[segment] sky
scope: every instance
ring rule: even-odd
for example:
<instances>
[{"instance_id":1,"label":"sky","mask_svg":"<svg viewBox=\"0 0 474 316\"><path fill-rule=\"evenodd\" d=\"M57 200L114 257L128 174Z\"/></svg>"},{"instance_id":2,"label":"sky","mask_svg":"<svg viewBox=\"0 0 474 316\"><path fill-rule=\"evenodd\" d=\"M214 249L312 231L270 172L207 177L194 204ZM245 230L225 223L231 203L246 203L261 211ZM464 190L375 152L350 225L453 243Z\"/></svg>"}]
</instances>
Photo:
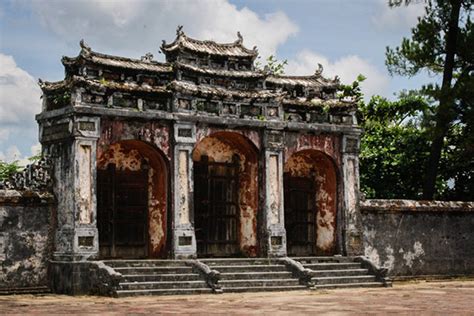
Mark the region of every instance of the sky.
<instances>
[{"instance_id":1,"label":"sky","mask_svg":"<svg viewBox=\"0 0 474 316\"><path fill-rule=\"evenodd\" d=\"M436 79L423 74L410 78L389 76L385 63L385 46L395 47L400 44L403 37L408 37L419 16L424 12L423 1L405 7L389 8L387 0L177 0L0 0L0 161L22 160L39 152L40 146L38 142L38 128L33 116L41 111L41 92L37 83L38 79L49 81L63 80L64 70L60 60L62 56L77 56L80 50L79 42L82 38L94 51L133 58L138 58L150 51L156 60L163 61L164 57L158 50L162 40L169 42L174 40L177 25L183 25L186 34L196 39L210 39L220 42L232 42L237 39L236 32L240 31L248 48L257 47L263 60L270 55L275 55L277 59L289 61L284 72L294 75L306 75L314 73L319 62L324 68L323 75L331 78L338 75L343 83L351 83L360 73L367 77L361 87L367 98L377 94L392 99L400 90L420 88L423 84Z\"/></svg>"}]
</instances>

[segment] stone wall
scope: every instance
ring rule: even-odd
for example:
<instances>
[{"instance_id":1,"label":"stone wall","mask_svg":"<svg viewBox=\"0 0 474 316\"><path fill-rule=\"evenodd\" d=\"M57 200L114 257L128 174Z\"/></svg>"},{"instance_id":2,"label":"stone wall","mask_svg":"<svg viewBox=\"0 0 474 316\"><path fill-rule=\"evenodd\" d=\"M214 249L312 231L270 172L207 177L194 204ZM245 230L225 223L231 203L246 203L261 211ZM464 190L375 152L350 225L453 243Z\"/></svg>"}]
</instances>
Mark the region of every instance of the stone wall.
<instances>
[{"instance_id":1,"label":"stone wall","mask_svg":"<svg viewBox=\"0 0 474 316\"><path fill-rule=\"evenodd\" d=\"M474 202L457 202L394 200L366 200L361 203L363 230L363 238L365 255L378 265L388 269L389 275L397 277L408 276L449 275L474 275Z\"/></svg>"},{"instance_id":2,"label":"stone wall","mask_svg":"<svg viewBox=\"0 0 474 316\"><path fill-rule=\"evenodd\" d=\"M30 191L5 190L0 190L0 289L23 288L27 287L48 286L47 267L52 251L52 222L52 214L54 210L54 198L49 194L42 194Z\"/></svg>"}]
</instances>

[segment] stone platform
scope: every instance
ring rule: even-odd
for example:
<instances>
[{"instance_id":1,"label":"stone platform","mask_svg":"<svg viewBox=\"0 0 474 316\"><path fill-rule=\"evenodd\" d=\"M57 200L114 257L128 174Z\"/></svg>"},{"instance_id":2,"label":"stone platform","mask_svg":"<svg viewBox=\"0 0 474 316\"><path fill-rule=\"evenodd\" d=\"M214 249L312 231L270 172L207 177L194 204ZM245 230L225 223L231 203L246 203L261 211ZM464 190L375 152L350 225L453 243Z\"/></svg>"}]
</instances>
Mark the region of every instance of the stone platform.
<instances>
[{"instance_id":1,"label":"stone platform","mask_svg":"<svg viewBox=\"0 0 474 316\"><path fill-rule=\"evenodd\" d=\"M116 282L105 282L102 287L110 287L100 293L116 297L152 295L196 294L238 292L276 291L305 290L313 290L334 288L391 286L391 282L383 276L383 272L375 268L371 263L360 257L336 257L260 258L230 258L187 260L116 260L102 261L107 267L108 273L114 276Z\"/></svg>"}]
</instances>

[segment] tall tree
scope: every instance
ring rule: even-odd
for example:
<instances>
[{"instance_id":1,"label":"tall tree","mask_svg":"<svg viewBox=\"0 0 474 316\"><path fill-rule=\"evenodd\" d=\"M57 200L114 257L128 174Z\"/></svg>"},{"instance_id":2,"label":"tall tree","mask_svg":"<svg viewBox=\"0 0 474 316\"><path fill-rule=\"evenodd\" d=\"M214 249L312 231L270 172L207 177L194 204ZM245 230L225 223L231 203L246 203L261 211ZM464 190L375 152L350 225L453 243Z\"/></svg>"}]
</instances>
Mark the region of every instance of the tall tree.
<instances>
[{"instance_id":1,"label":"tall tree","mask_svg":"<svg viewBox=\"0 0 474 316\"><path fill-rule=\"evenodd\" d=\"M427 0L425 15L419 18L418 23L412 30L412 38L403 38L401 45L394 49L387 47L386 54L386 64L390 73L406 76L412 76L424 70L434 74L442 75L441 86L437 83L423 87L424 92L439 102L434 112L431 136L431 144L430 153L424 177L423 194L423 199L433 199L436 188L436 181L441 155L446 138L454 122L458 121L467 101L466 98L466 88L472 85L474 78L474 25L471 20L471 14L473 10L474 0ZM390 0L390 5L410 4L411 0Z\"/></svg>"}]
</instances>

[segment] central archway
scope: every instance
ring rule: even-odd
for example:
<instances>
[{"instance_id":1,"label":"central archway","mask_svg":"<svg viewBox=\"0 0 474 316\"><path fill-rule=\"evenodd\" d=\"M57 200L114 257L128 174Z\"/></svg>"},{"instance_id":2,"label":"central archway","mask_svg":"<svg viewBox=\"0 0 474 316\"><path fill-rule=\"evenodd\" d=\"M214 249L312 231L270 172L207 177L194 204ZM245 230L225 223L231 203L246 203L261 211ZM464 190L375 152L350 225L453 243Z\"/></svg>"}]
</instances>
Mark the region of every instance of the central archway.
<instances>
[{"instance_id":1,"label":"central archway","mask_svg":"<svg viewBox=\"0 0 474 316\"><path fill-rule=\"evenodd\" d=\"M194 170L194 222L196 234L198 256L205 257L247 256L252 257L256 256L258 247L257 240L258 181L258 153L254 145L243 135L233 132L222 131L214 133L202 139L196 146L193 152Z\"/></svg>"},{"instance_id":2,"label":"central archway","mask_svg":"<svg viewBox=\"0 0 474 316\"><path fill-rule=\"evenodd\" d=\"M164 258L167 254L167 205L168 169L162 153L157 149L145 142L134 140L124 140L101 148L97 160L97 222L99 233L99 241L100 257L105 258Z\"/></svg>"},{"instance_id":3,"label":"central archway","mask_svg":"<svg viewBox=\"0 0 474 316\"><path fill-rule=\"evenodd\" d=\"M288 255L295 256L329 255L335 254L336 246L337 202L337 170L331 157L320 151L311 149L297 152L292 155L284 165L284 185L285 217L285 227L287 235L287 249Z\"/></svg>"}]
</instances>

